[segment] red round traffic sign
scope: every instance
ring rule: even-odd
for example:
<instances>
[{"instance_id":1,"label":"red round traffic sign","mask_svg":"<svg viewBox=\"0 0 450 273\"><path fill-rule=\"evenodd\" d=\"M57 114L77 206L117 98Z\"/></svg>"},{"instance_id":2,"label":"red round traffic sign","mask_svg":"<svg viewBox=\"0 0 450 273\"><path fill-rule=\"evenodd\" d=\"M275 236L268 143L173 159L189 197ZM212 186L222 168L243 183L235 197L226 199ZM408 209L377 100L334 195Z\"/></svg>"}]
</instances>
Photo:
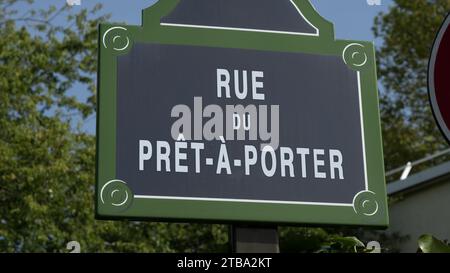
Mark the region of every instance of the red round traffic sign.
<instances>
[{"instance_id":1,"label":"red round traffic sign","mask_svg":"<svg viewBox=\"0 0 450 273\"><path fill-rule=\"evenodd\" d=\"M446 18L439 31L435 40L430 59L429 66L428 81L429 95L434 115L441 130L450 143L450 13Z\"/></svg>"}]
</instances>

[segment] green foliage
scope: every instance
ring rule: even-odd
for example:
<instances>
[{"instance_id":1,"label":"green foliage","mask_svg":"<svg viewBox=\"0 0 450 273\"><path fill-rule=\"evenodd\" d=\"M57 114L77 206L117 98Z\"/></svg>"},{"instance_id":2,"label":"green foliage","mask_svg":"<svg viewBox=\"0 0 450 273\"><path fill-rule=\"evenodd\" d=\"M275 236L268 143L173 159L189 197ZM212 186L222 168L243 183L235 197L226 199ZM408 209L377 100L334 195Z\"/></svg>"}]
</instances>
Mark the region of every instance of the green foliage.
<instances>
[{"instance_id":1,"label":"green foliage","mask_svg":"<svg viewBox=\"0 0 450 273\"><path fill-rule=\"evenodd\" d=\"M419 239L418 243L420 251L424 253L450 253L450 246L447 244L437 239L431 235L422 235Z\"/></svg>"},{"instance_id":2,"label":"green foliage","mask_svg":"<svg viewBox=\"0 0 450 273\"><path fill-rule=\"evenodd\" d=\"M73 125L95 113L95 78L97 59L97 24L107 16L97 16L100 5L89 11L83 10L77 13L65 6L61 8L52 7L47 10L31 10L31 6L22 14L14 7L22 1L4 0L0 2L0 252L67 252L66 243L74 240L80 242L82 252L180 252L227 251L227 228L219 225L180 224L98 221L94 219L94 197L95 137L83 132ZM66 18L64 27L53 22L62 16ZM82 102L75 96L88 98Z\"/></svg>"},{"instance_id":3,"label":"green foliage","mask_svg":"<svg viewBox=\"0 0 450 273\"><path fill-rule=\"evenodd\" d=\"M334 235L329 238L324 246L322 251L339 252L357 252L359 247L365 249L365 245L357 238L353 236L341 237L343 236L341 236Z\"/></svg>"},{"instance_id":4,"label":"green foliage","mask_svg":"<svg viewBox=\"0 0 450 273\"><path fill-rule=\"evenodd\" d=\"M380 100L386 169L390 170L403 165L407 162L422 158L437 151L445 149L448 145L440 133L432 115L428 100L427 85L427 70L430 53L435 36L443 20L450 9L450 0L394 0L394 4L387 13L381 14L376 18L373 30L376 37L383 39L383 44L377 51L379 77L383 85Z\"/></svg>"}]
</instances>

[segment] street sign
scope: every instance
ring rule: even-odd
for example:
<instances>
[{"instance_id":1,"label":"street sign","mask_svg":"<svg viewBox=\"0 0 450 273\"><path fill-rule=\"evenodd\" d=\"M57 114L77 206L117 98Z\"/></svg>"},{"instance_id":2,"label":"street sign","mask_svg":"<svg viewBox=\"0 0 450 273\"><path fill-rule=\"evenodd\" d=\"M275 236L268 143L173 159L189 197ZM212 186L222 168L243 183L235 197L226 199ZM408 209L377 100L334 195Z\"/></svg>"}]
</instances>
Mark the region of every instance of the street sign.
<instances>
[{"instance_id":1,"label":"street sign","mask_svg":"<svg viewBox=\"0 0 450 273\"><path fill-rule=\"evenodd\" d=\"M180 221L249 222L284 224L387 226L388 222L376 79L376 69L373 43L335 40L333 25L321 18L307 0L161 0L143 12L143 26L133 26L102 24L100 28L99 51L99 90L96 201L97 217L103 219L128 218Z\"/></svg>"},{"instance_id":2,"label":"street sign","mask_svg":"<svg viewBox=\"0 0 450 273\"><path fill-rule=\"evenodd\" d=\"M448 75L450 71L450 30L449 26L450 22L450 16L447 17L441 27L435 40L429 64L428 84L429 90L429 94L434 116L442 132L448 141L450 142L450 79Z\"/></svg>"}]
</instances>

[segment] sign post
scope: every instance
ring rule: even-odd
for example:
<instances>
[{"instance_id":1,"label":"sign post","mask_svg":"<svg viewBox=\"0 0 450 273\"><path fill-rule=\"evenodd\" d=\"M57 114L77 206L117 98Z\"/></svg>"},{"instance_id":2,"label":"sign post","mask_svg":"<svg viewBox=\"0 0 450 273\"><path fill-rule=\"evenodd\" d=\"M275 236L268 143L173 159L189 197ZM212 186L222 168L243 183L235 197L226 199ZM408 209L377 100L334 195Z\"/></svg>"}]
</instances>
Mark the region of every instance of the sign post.
<instances>
[{"instance_id":1,"label":"sign post","mask_svg":"<svg viewBox=\"0 0 450 273\"><path fill-rule=\"evenodd\" d=\"M232 253L280 253L278 230L276 226L268 227L260 227L240 225L233 225L232 227L230 240L232 244Z\"/></svg>"},{"instance_id":2,"label":"sign post","mask_svg":"<svg viewBox=\"0 0 450 273\"><path fill-rule=\"evenodd\" d=\"M307 0L161 0L143 12L143 26L104 24L100 26L99 53L99 82L96 215L100 219L135 219L161 221L194 221L264 225L346 225L372 227L387 227L388 219L379 115L375 57L373 44L368 42L335 40L333 26L319 15Z\"/></svg>"},{"instance_id":3,"label":"sign post","mask_svg":"<svg viewBox=\"0 0 450 273\"><path fill-rule=\"evenodd\" d=\"M450 61L449 63L450 55L450 16L447 16L440 29L435 40L429 64L428 85L431 104L434 116L445 138L450 142L450 79L448 75L450 68Z\"/></svg>"}]
</instances>

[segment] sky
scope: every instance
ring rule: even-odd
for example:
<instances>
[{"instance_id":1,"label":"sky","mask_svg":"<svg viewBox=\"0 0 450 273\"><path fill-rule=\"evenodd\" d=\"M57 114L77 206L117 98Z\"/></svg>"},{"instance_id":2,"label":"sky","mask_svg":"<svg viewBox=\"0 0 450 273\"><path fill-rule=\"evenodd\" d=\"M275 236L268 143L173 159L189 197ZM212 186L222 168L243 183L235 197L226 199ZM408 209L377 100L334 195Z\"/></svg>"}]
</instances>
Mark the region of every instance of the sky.
<instances>
[{"instance_id":1,"label":"sky","mask_svg":"<svg viewBox=\"0 0 450 273\"><path fill-rule=\"evenodd\" d=\"M376 2L377 0L309 0L319 13L326 19L334 24L336 39L344 39L373 41L378 46L382 41L375 41L371 29L373 25L374 18L381 12L387 11L392 4L394 0L379 0L380 5L368 5L371 1ZM111 14L110 22L119 22L131 25L141 25L141 10L154 4L157 0L79 0L81 5L72 7L76 12L76 9L87 8L91 7L98 3L103 3L103 13L107 13ZM35 6L44 8L50 5L56 5L65 4L66 0L39 0L35 2ZM83 126L83 130L90 133L95 133L95 117L90 117ZM78 91L77 93L81 100L85 98ZM74 90L80 87L75 85Z\"/></svg>"}]
</instances>

